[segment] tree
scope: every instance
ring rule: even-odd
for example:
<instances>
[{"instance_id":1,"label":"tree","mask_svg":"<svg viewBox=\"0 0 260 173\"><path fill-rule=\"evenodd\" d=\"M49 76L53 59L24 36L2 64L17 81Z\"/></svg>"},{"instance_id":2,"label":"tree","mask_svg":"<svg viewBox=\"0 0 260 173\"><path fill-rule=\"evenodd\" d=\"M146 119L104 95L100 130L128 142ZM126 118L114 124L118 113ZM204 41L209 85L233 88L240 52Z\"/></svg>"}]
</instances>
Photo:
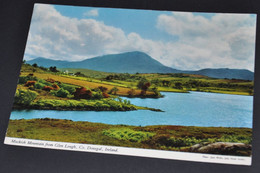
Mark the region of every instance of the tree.
<instances>
[{"instance_id":1,"label":"tree","mask_svg":"<svg viewBox=\"0 0 260 173\"><path fill-rule=\"evenodd\" d=\"M111 95L113 93L115 95L118 93L116 92L120 90L116 87L113 87L109 92Z\"/></svg>"},{"instance_id":2,"label":"tree","mask_svg":"<svg viewBox=\"0 0 260 173\"><path fill-rule=\"evenodd\" d=\"M129 97L133 97L135 94L135 90L133 88L127 92Z\"/></svg>"},{"instance_id":3,"label":"tree","mask_svg":"<svg viewBox=\"0 0 260 173\"><path fill-rule=\"evenodd\" d=\"M32 64L33 67L37 68L38 67L37 63Z\"/></svg>"},{"instance_id":4,"label":"tree","mask_svg":"<svg viewBox=\"0 0 260 173\"><path fill-rule=\"evenodd\" d=\"M151 85L151 83L145 78L143 78L138 82L137 87L142 90L141 93L141 95L145 95L146 93L146 92Z\"/></svg>"},{"instance_id":5,"label":"tree","mask_svg":"<svg viewBox=\"0 0 260 173\"><path fill-rule=\"evenodd\" d=\"M157 87L153 87L152 90L154 93L154 95L158 97L159 96L161 96L160 92L159 92Z\"/></svg>"},{"instance_id":6,"label":"tree","mask_svg":"<svg viewBox=\"0 0 260 173\"><path fill-rule=\"evenodd\" d=\"M142 89L143 86L145 86L143 85L149 81L145 78L141 78L141 81L140 79L137 85L137 88Z\"/></svg>"},{"instance_id":7,"label":"tree","mask_svg":"<svg viewBox=\"0 0 260 173\"><path fill-rule=\"evenodd\" d=\"M182 84L181 82L176 82L175 84L175 88L179 89L183 89Z\"/></svg>"},{"instance_id":8,"label":"tree","mask_svg":"<svg viewBox=\"0 0 260 173\"><path fill-rule=\"evenodd\" d=\"M159 86L160 81L158 80L160 79L155 78L157 79L154 79L150 82L153 84L157 86Z\"/></svg>"},{"instance_id":9,"label":"tree","mask_svg":"<svg viewBox=\"0 0 260 173\"><path fill-rule=\"evenodd\" d=\"M98 89L103 93L107 91L107 88L102 86L99 86Z\"/></svg>"},{"instance_id":10,"label":"tree","mask_svg":"<svg viewBox=\"0 0 260 173\"><path fill-rule=\"evenodd\" d=\"M80 72L76 72L75 74L76 76L85 77L85 75Z\"/></svg>"},{"instance_id":11,"label":"tree","mask_svg":"<svg viewBox=\"0 0 260 173\"><path fill-rule=\"evenodd\" d=\"M56 66L53 66L52 68L52 66L49 68L51 72L56 72L54 73L58 72L60 71L58 71Z\"/></svg>"},{"instance_id":12,"label":"tree","mask_svg":"<svg viewBox=\"0 0 260 173\"><path fill-rule=\"evenodd\" d=\"M164 80L162 82L163 86L165 86L169 87L170 85L170 81Z\"/></svg>"}]
</instances>

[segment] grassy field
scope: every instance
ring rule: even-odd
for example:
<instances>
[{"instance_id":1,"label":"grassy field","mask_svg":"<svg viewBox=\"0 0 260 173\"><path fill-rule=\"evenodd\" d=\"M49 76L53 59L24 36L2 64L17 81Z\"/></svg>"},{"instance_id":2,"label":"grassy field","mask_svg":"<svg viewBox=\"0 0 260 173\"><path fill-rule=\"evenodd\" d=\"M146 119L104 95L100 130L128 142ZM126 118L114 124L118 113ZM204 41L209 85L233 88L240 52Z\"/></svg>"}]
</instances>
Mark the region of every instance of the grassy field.
<instances>
[{"instance_id":1,"label":"grassy field","mask_svg":"<svg viewBox=\"0 0 260 173\"><path fill-rule=\"evenodd\" d=\"M208 92L228 94L245 95L253 95L253 85L254 85L253 81L246 80L232 79L219 79L207 77L207 76L191 74L157 74L153 73L149 74L121 74L101 72L84 69L66 69L70 72L74 73L79 72L85 75L85 77L73 76L67 76L67 77L106 85L109 85L126 88L131 88L138 89L137 87L138 83L141 79L145 79L151 83L150 89L156 87L158 91L171 92L175 92L186 93L190 91L195 91ZM119 76L120 79L116 78L108 80L105 78L108 76Z\"/></svg>"},{"instance_id":2,"label":"grassy field","mask_svg":"<svg viewBox=\"0 0 260 173\"><path fill-rule=\"evenodd\" d=\"M107 85L102 85L92 82L85 81L77 79L73 79L50 73L36 72L32 75L31 73L26 72L22 72L20 76L14 100L13 109L26 109L49 110L67 110L102 111L128 111L140 109L147 110L158 111L162 110L152 108L137 106L139 105L133 105L129 100L123 99L119 97L111 94L115 94L115 91L109 95L107 92L110 88L113 89L110 85L106 88ZM117 88L117 91L120 95L120 89L122 90L126 88Z\"/></svg>"},{"instance_id":3,"label":"grassy field","mask_svg":"<svg viewBox=\"0 0 260 173\"><path fill-rule=\"evenodd\" d=\"M74 74L77 72L80 72L90 78L104 78L108 75L114 74L115 73L110 73L106 72L96 71L87 69L83 69L67 68L60 68L62 69L57 69L63 72L67 71L71 73L75 73Z\"/></svg>"},{"instance_id":4,"label":"grassy field","mask_svg":"<svg viewBox=\"0 0 260 173\"><path fill-rule=\"evenodd\" d=\"M119 146L139 148L143 148L178 151L189 151L190 147L196 144L202 143L229 142L251 144L252 138L252 129L246 128L236 128L214 127L204 127L182 126L169 126L161 125L140 127L138 126L116 125L111 125L98 123L84 122L76 122L69 120L63 120L44 118L46 119L16 120L10 120L9 127L8 126L7 136L12 137L54 141L78 143L107 145L114 146ZM243 151L235 153L238 155L250 155L251 151Z\"/></svg>"},{"instance_id":5,"label":"grassy field","mask_svg":"<svg viewBox=\"0 0 260 173\"><path fill-rule=\"evenodd\" d=\"M85 80L80 77L67 76L63 75L58 75L50 73L40 73L37 72L33 73L35 77L42 79L46 79L50 78L56 81L63 82L61 83L71 84L76 86L89 88L92 89L102 86L108 88L108 90L110 90L115 86L118 88L117 95L124 96L128 96L128 92L130 91L130 88L125 87L121 87L117 85L114 85L112 83L108 84L104 82L92 81L88 81L86 78ZM140 95L141 91L142 90L136 89L135 90L135 95ZM25 76L29 74L28 72L25 72L21 73L21 76ZM153 95L153 92L147 91L146 93L149 97L149 95Z\"/></svg>"},{"instance_id":6,"label":"grassy field","mask_svg":"<svg viewBox=\"0 0 260 173\"><path fill-rule=\"evenodd\" d=\"M141 94L141 89L137 87L139 83L142 79L151 84L146 93L146 97L152 97L154 94L153 88L156 88L157 91L186 93L190 91L210 92L217 93L229 94L246 95L253 95L253 88L254 84L253 81L246 80L232 79L219 79L207 77L207 76L191 74L158 74L160 73L143 74L112 73L103 72L85 69L58 69L62 71L58 73L53 73L46 69L39 67L36 68L24 63L21 70L21 75L26 75L32 73L37 77L44 79L52 78L53 79L64 83L71 84L78 86L81 86L93 89L101 85L105 87L109 90L116 86L119 89L116 95L127 96L130 90L134 89L135 91L132 96L137 97ZM107 78L112 75L112 78ZM78 73L79 75L74 75Z\"/></svg>"}]
</instances>

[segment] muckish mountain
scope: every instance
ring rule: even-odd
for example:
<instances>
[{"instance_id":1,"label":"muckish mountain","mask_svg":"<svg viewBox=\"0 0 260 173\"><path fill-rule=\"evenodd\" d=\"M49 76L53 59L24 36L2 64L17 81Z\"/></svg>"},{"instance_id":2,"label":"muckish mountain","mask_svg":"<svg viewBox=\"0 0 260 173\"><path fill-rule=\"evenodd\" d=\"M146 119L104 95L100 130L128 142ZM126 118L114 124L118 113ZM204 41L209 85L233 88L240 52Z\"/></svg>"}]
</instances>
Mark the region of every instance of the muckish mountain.
<instances>
[{"instance_id":1,"label":"muckish mountain","mask_svg":"<svg viewBox=\"0 0 260 173\"><path fill-rule=\"evenodd\" d=\"M226 78L230 79L235 78L235 79L254 80L254 73L248 70L244 69L233 69L223 68L213 69L209 68L196 71L185 71L174 69L170 67L165 66L159 62L143 52L136 51L134 52L130 52L118 54L105 55L92 58L81 61L72 62L68 61L54 60L43 58L37 58L26 62L29 64L33 64L35 63L41 66L48 67L52 66L56 66L58 68L67 68L88 69L98 71L120 73L164 73L183 73L204 75L209 77L218 78Z\"/></svg>"},{"instance_id":2,"label":"muckish mountain","mask_svg":"<svg viewBox=\"0 0 260 173\"><path fill-rule=\"evenodd\" d=\"M136 52L130 52L118 54L114 54L101 56L88 59L81 61L76 62L60 61L53 60L42 58L37 58L33 60L27 62L27 63L32 64L36 63L41 66L47 67L51 66L55 66L58 68L78 68L87 69L107 72L124 73L176 73L181 72L178 70L176 70L172 68L165 66L148 55L142 52L134 51Z\"/></svg>"}]
</instances>

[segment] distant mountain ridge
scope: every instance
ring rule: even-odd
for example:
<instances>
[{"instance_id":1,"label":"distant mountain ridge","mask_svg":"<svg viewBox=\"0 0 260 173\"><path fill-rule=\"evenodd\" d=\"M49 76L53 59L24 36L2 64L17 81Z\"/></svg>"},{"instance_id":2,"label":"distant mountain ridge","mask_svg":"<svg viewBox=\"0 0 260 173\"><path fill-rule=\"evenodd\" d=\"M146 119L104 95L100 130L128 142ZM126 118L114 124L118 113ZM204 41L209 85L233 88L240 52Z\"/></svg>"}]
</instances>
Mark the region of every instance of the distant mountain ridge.
<instances>
[{"instance_id":1,"label":"distant mountain ridge","mask_svg":"<svg viewBox=\"0 0 260 173\"><path fill-rule=\"evenodd\" d=\"M68 61L54 60L49 59L40 57L26 62L29 64L33 64L35 63L41 66L46 67L55 66L58 68L78 68L87 69L106 72L123 73L167 73L184 73L204 75L209 77L218 78L227 78L231 79L232 78L250 80L254 80L254 73L248 70L244 69L230 69L226 68L212 69L209 68L196 71L186 71L180 70L165 66L159 62L143 52L136 51L134 52L128 52L119 54L115 54L100 56L88 59L81 61L72 62Z\"/></svg>"}]
</instances>

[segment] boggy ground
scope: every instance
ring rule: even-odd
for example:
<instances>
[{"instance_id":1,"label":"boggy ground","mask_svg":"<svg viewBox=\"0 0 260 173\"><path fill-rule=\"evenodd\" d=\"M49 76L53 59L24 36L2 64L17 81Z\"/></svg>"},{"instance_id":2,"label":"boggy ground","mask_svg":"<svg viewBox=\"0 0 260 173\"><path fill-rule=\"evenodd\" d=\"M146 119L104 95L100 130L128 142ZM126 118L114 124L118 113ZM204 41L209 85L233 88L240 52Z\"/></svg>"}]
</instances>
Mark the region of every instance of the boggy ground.
<instances>
[{"instance_id":1,"label":"boggy ground","mask_svg":"<svg viewBox=\"0 0 260 173\"><path fill-rule=\"evenodd\" d=\"M76 122L69 120L52 119L46 118L45 119L15 120L10 120L9 127L8 126L7 136L12 137L34 139L52 141L68 142L77 143L94 144L116 146L132 147L137 148L153 149L177 151L190 152L199 152L200 150L195 151L193 146L200 144L203 146L220 142L228 143L229 146L232 143L237 143L248 146L241 149L237 148L237 146L233 146L232 152L229 152L222 148L221 150L214 151L211 149L207 150L208 153L229 155L250 156L251 154L252 129L248 128L209 127L178 126L166 125L144 126L145 127L122 125L111 125L99 123L83 122Z\"/></svg>"}]
</instances>

